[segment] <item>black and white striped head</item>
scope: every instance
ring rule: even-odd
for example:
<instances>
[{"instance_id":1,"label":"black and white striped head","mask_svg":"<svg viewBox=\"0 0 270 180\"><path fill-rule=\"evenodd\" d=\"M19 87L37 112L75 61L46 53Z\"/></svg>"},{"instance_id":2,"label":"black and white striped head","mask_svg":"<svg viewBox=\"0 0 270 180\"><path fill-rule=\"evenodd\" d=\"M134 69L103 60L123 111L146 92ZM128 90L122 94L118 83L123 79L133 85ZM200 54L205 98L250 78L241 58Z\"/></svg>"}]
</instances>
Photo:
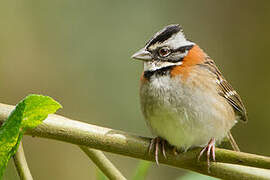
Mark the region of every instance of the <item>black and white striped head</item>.
<instances>
[{"instance_id":1,"label":"black and white striped head","mask_svg":"<svg viewBox=\"0 0 270 180\"><path fill-rule=\"evenodd\" d=\"M185 38L182 28L177 24L167 26L153 36L144 47L133 55L132 58L142 60L144 61L144 71L154 71L163 68L176 65L181 65L183 58L187 55L188 51L196 44Z\"/></svg>"}]
</instances>

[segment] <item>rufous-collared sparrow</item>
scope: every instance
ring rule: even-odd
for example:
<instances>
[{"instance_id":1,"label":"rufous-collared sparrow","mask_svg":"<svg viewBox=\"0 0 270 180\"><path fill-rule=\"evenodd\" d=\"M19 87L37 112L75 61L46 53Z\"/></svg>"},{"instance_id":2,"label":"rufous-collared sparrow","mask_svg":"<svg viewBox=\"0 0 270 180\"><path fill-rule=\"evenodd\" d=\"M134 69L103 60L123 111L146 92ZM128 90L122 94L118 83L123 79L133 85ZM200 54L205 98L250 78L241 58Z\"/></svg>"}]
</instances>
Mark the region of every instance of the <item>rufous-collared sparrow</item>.
<instances>
[{"instance_id":1,"label":"rufous-collared sparrow","mask_svg":"<svg viewBox=\"0 0 270 180\"><path fill-rule=\"evenodd\" d=\"M156 147L155 154L156 161L158 164L158 151L159 143L165 140L171 145L179 149L186 150L192 147L204 147L200 153L199 157L207 150L207 161L209 166L210 155L215 160L215 142L219 142L227 135L232 142L234 141L229 131L235 124L239 120L247 121L246 110L238 94L224 78L212 59L195 43L185 38L182 28L178 25L169 25L164 28L153 36L142 49L135 53L131 58L142 60L144 67L144 72L142 73L140 87L140 96L142 111L148 125L157 138L153 139L150 146L155 143ZM235 150L238 150L237 144L232 143ZM164 143L162 143L162 151L164 155Z\"/></svg>"}]
</instances>

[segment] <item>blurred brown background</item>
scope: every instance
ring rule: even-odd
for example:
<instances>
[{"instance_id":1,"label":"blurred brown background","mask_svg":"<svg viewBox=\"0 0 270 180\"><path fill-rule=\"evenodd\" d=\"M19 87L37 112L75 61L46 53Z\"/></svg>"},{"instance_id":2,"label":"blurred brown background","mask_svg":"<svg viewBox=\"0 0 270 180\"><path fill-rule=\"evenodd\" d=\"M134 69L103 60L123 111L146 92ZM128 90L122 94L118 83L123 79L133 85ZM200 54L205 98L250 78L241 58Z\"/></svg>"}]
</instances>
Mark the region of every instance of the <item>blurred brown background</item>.
<instances>
[{"instance_id":1,"label":"blurred brown background","mask_svg":"<svg viewBox=\"0 0 270 180\"><path fill-rule=\"evenodd\" d=\"M141 48L152 35L166 25L174 23L178 23L182 25L188 38L196 42L215 60L227 79L240 94L248 111L249 120L248 124L239 123L233 130L235 138L243 151L270 156L269 132L270 126L269 114L270 98L270 73L269 69L270 61L270 1L216 1L212 0L198 1L164 1L159 0L139 1L115 1L81 0L77 1L65 0L51 0L43 1L29 0L23 1L7 0L0 3L0 86L2 103L15 104L29 93L48 95L59 101L65 107L57 113L65 116L86 122L148 136L150 135L140 111L138 94L139 78L142 68L141 63L131 59L132 53ZM24 145L28 162L34 178L39 180L80 179L95 179L96 167L76 146L50 140L28 137L24 137ZM167 167L162 165L158 168L155 164L149 173L148 179L175 179L186 171ZM107 154L126 176L130 178L138 161L130 158ZM14 180L18 179L12 160L3 179Z\"/></svg>"}]
</instances>

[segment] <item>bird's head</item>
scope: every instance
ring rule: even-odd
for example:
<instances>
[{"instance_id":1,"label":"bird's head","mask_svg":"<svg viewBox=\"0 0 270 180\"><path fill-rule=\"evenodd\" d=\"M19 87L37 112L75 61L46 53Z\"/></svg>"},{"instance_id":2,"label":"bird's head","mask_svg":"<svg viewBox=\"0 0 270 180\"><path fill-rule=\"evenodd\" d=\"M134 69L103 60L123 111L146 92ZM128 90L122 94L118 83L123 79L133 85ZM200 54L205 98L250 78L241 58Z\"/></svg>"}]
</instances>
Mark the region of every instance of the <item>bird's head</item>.
<instances>
[{"instance_id":1,"label":"bird's head","mask_svg":"<svg viewBox=\"0 0 270 180\"><path fill-rule=\"evenodd\" d=\"M186 39L182 29L179 24L176 24L167 26L157 33L148 41L146 45L132 56L132 58L142 60L144 61L144 71L153 71L171 66L180 65L183 63L183 59L187 55L189 51L195 44L195 43Z\"/></svg>"}]
</instances>

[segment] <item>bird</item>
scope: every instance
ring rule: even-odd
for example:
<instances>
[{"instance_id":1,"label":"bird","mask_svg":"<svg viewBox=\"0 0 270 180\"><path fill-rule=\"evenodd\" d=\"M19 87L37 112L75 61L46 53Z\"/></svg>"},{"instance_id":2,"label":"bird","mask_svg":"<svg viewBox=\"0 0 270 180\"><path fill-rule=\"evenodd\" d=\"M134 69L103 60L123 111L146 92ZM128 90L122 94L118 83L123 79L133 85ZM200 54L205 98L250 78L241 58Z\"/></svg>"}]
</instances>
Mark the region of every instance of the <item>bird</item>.
<instances>
[{"instance_id":1,"label":"bird","mask_svg":"<svg viewBox=\"0 0 270 180\"><path fill-rule=\"evenodd\" d=\"M215 145L220 143L227 136L235 150L239 152L239 148L235 142L230 132L232 127L239 121L247 122L247 113L243 103L239 95L226 80L212 59L194 42L186 38L184 34L183 29L179 24L173 24L165 27L159 31L148 41L144 47L131 56L135 59L143 61L143 72L140 78L140 102L142 112L147 124L151 131L156 137L151 140L150 149L155 148L154 152L156 163L159 163L158 158L159 148L161 145L163 154L166 159L166 153L164 149L164 144L168 143L177 150L186 151L191 148L198 147L202 148L198 157L198 160L205 152L207 156L207 163L209 168L211 157L215 162Z\"/></svg>"}]
</instances>

